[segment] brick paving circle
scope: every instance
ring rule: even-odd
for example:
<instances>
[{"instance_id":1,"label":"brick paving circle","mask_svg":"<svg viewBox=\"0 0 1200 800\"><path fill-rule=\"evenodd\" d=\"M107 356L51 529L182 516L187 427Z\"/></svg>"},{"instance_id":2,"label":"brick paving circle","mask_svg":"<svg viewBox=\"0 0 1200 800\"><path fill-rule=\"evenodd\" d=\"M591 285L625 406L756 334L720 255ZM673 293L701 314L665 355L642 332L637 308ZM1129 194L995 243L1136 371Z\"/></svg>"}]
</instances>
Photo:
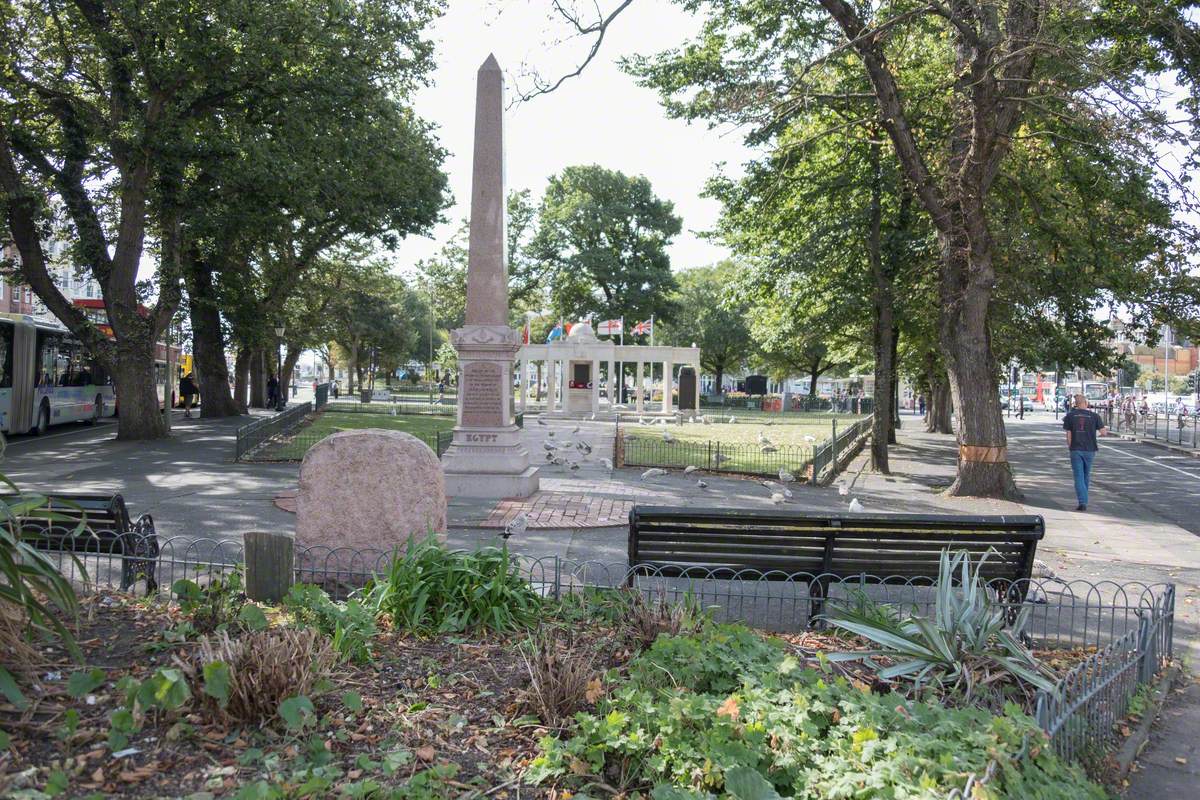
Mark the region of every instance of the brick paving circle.
<instances>
[{"instance_id":1,"label":"brick paving circle","mask_svg":"<svg viewBox=\"0 0 1200 800\"><path fill-rule=\"evenodd\" d=\"M539 491L528 498L500 500L493 508L486 519L480 525L485 528L503 528L521 513L526 514L529 529L601 528L626 525L634 501L620 500L596 495L550 491Z\"/></svg>"}]
</instances>

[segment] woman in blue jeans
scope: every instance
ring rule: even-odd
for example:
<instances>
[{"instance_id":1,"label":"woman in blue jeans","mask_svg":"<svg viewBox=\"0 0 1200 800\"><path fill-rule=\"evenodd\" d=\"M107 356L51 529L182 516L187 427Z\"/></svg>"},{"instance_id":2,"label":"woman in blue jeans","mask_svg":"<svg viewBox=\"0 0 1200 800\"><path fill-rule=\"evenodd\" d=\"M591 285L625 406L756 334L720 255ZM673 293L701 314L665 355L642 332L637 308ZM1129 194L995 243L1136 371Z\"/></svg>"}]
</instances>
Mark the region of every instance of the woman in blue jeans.
<instances>
[{"instance_id":1,"label":"woman in blue jeans","mask_svg":"<svg viewBox=\"0 0 1200 800\"><path fill-rule=\"evenodd\" d=\"M1088 490L1094 457L1098 448L1097 437L1105 434L1106 426L1101 416L1088 409L1088 404L1084 395L1077 393L1074 397L1074 407L1063 417L1063 424L1070 456L1078 505L1076 511L1086 511L1088 503Z\"/></svg>"}]
</instances>

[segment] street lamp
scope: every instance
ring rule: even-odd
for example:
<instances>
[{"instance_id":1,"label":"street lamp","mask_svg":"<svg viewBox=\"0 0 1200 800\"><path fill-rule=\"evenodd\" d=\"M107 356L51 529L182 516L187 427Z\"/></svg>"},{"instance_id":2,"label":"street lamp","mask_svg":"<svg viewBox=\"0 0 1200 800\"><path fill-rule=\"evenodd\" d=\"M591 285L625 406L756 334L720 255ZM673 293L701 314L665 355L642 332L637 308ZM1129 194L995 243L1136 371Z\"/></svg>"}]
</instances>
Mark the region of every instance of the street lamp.
<instances>
[{"instance_id":1,"label":"street lamp","mask_svg":"<svg viewBox=\"0 0 1200 800\"><path fill-rule=\"evenodd\" d=\"M284 336L286 331L282 322L277 324L274 330L277 340L277 384L276 407L276 411L283 411L286 407L286 391L283 384L283 374L282 345Z\"/></svg>"}]
</instances>

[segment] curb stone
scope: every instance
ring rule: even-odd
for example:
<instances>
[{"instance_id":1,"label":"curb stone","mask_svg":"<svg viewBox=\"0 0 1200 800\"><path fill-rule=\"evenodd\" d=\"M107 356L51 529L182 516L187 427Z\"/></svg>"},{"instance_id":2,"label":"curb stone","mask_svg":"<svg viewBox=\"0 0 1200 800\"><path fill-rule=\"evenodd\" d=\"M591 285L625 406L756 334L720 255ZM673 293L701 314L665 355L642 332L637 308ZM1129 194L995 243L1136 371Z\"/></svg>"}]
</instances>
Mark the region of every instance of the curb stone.
<instances>
[{"instance_id":1,"label":"curb stone","mask_svg":"<svg viewBox=\"0 0 1200 800\"><path fill-rule=\"evenodd\" d=\"M1170 690L1180 674L1179 664L1173 664L1155 684L1150 705L1137 728L1124 743L1116 755L1117 769L1114 783L1120 783L1127 777L1134 763L1149 740L1151 728L1158 719Z\"/></svg>"}]
</instances>

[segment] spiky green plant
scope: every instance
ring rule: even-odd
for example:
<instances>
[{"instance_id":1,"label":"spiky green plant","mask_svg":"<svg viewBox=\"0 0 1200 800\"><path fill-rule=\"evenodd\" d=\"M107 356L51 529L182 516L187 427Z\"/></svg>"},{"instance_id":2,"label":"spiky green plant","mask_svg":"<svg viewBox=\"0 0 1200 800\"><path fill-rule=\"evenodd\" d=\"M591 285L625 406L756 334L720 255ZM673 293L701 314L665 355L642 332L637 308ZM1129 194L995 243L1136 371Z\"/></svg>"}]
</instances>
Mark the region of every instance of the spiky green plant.
<instances>
[{"instance_id":1,"label":"spiky green plant","mask_svg":"<svg viewBox=\"0 0 1200 800\"><path fill-rule=\"evenodd\" d=\"M991 601L979 573L990 552L973 568L968 551L942 552L932 618L910 613L898 618L873 608L833 608L825 617L830 624L870 641L875 646L872 650L832 654L832 661L862 660L883 680L909 683L915 695L931 690L943 698L1000 707L1014 689L1028 695L1030 687L1054 692L1056 686L1049 672L1020 641L1020 634L1027 623L1030 607L1023 607L1010 621L1010 610ZM884 667L873 659L883 656L893 663Z\"/></svg>"}]
</instances>

